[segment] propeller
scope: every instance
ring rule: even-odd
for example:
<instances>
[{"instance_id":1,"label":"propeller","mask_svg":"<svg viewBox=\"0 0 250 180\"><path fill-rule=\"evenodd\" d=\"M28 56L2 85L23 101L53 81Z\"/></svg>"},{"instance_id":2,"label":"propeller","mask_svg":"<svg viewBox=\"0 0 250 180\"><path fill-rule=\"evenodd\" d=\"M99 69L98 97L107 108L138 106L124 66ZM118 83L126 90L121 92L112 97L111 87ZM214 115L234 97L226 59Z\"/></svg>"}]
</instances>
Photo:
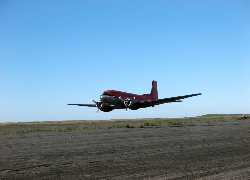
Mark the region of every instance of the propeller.
<instances>
[{"instance_id":1,"label":"propeller","mask_svg":"<svg viewBox=\"0 0 250 180\"><path fill-rule=\"evenodd\" d=\"M95 103L97 108L97 114L99 114L100 107L98 106L100 106L100 102L94 101L96 100L91 99L91 101Z\"/></svg>"},{"instance_id":2,"label":"propeller","mask_svg":"<svg viewBox=\"0 0 250 180\"><path fill-rule=\"evenodd\" d=\"M132 101L133 99L129 99L129 98L123 99L123 98L119 97L119 99L120 99L124 101L124 105L125 105L126 111L127 112L127 110L132 103ZM135 98L134 99L135 99Z\"/></svg>"},{"instance_id":3,"label":"propeller","mask_svg":"<svg viewBox=\"0 0 250 180\"><path fill-rule=\"evenodd\" d=\"M127 112L127 108L128 108L130 104L130 100L128 98L124 100L124 104L126 108L126 112Z\"/></svg>"},{"instance_id":4,"label":"propeller","mask_svg":"<svg viewBox=\"0 0 250 180\"><path fill-rule=\"evenodd\" d=\"M106 112L112 111L113 109L109 104L101 101L90 100L95 103L97 108L98 108L97 111L98 114L99 112L99 110Z\"/></svg>"}]
</instances>

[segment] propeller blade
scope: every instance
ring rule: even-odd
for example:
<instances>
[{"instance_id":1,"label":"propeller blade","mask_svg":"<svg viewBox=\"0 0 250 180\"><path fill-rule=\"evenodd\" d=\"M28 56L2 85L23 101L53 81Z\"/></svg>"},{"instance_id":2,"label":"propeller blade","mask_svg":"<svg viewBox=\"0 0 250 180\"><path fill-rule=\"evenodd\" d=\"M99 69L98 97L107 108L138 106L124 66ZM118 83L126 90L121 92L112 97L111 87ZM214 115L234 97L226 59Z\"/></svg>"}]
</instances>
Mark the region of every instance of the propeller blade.
<instances>
[{"instance_id":1,"label":"propeller blade","mask_svg":"<svg viewBox=\"0 0 250 180\"><path fill-rule=\"evenodd\" d=\"M97 108L97 114L99 114L99 111L100 109L98 105L98 102L92 99L90 100L95 103Z\"/></svg>"}]
</instances>

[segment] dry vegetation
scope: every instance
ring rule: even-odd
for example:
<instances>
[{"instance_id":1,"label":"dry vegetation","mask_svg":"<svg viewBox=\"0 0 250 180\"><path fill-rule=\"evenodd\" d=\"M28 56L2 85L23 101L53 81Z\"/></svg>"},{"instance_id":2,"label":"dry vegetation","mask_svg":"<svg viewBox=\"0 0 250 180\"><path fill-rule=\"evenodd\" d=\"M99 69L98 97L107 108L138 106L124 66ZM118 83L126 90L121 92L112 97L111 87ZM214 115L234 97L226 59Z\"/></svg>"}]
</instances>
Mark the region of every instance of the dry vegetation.
<instances>
[{"instance_id":1,"label":"dry vegetation","mask_svg":"<svg viewBox=\"0 0 250 180\"><path fill-rule=\"evenodd\" d=\"M84 130L101 129L124 128L142 128L150 126L185 126L196 125L197 123L214 124L223 123L225 119L231 119L240 120L242 116L241 114L208 114L208 115L186 118L156 118L134 119L126 119L104 120L82 120L60 121L55 121L33 122L29 122L7 123L0 123L0 135L11 134L26 133L46 131L51 131L66 132L76 130ZM244 115L247 119L250 115Z\"/></svg>"}]
</instances>

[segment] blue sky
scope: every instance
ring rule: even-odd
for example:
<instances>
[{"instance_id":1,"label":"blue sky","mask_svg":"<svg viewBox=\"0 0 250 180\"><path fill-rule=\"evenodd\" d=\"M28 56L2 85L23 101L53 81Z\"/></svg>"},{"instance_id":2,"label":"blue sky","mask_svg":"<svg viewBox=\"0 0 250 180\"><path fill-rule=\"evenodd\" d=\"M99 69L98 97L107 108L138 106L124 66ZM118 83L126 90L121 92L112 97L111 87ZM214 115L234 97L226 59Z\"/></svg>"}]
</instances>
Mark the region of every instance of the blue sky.
<instances>
[{"instance_id":1,"label":"blue sky","mask_svg":"<svg viewBox=\"0 0 250 180\"><path fill-rule=\"evenodd\" d=\"M70 1L66 0L40 1L26 0L22 1L12 0L2 0L0 4L0 118L0 122L41 121L53 120L90 119L106 119L158 117L181 117L201 115L211 113L238 113L243 114L250 113L250 2L246 0L212 1L190 0L135 1L125 0L100 0ZM98 100L101 93L107 89L115 89L139 94L148 93L153 79L158 81L159 98L176 96L202 92L202 96L186 99L181 103L171 103L135 111L116 110L109 113L97 113L95 108L67 106L68 103L91 103L91 99Z\"/></svg>"}]
</instances>

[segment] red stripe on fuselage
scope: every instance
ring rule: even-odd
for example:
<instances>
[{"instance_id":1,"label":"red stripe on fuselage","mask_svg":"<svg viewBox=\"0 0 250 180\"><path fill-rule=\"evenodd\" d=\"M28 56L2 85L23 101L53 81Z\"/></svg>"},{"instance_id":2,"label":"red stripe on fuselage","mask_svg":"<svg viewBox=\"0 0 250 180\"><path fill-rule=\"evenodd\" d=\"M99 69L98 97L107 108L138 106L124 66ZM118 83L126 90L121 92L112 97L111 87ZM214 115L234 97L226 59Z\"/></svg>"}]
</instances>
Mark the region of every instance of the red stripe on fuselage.
<instances>
[{"instance_id":1,"label":"red stripe on fuselage","mask_svg":"<svg viewBox=\"0 0 250 180\"><path fill-rule=\"evenodd\" d=\"M147 101L152 100L151 95L149 94L138 95L136 94L128 93L120 91L112 90L107 90L103 92L107 93L111 93L110 94L119 98L120 96L123 99L128 99L126 98L133 99L135 98L138 101Z\"/></svg>"}]
</instances>

